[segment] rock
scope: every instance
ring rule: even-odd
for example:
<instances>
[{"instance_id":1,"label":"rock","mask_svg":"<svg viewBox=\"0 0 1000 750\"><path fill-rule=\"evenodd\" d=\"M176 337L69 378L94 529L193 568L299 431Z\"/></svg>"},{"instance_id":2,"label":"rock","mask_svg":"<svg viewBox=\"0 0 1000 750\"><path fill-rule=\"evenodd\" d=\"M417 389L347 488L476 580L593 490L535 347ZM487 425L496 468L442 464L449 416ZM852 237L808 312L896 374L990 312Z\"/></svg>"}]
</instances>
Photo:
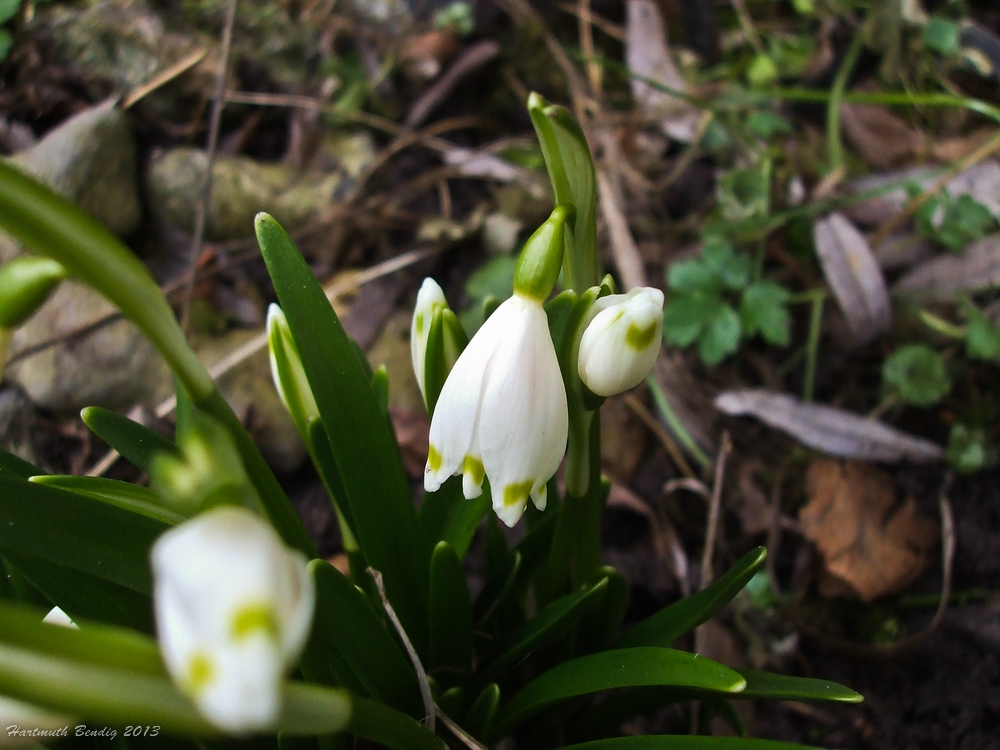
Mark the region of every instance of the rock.
<instances>
[{"instance_id":1,"label":"rock","mask_svg":"<svg viewBox=\"0 0 1000 750\"><path fill-rule=\"evenodd\" d=\"M78 114L55 129L33 147L13 157L11 161L73 201L114 232L122 234L134 231L142 219L135 179L135 144L128 116L107 103ZM138 329L128 321L118 321L88 334L72 338L48 348L9 367L8 375L38 405L59 413L73 412L89 404L121 409L148 398L163 367ZM11 354L88 325L115 311L111 304L87 286L73 281L64 282L32 318L16 331L12 341ZM0 244L0 261L5 261L22 252L20 246L5 237Z\"/></svg>"},{"instance_id":2,"label":"rock","mask_svg":"<svg viewBox=\"0 0 1000 750\"><path fill-rule=\"evenodd\" d=\"M219 241L253 235L253 219L259 211L265 210L272 215L290 232L300 227L313 215L329 206L345 183L344 175L340 171L323 174L308 173L300 176L291 165L283 164L266 164L244 156L217 156L213 165L211 198L206 224L206 238ZM151 213L160 223L187 231L192 230L203 178L207 165L207 153L201 149L177 148L156 155L145 178Z\"/></svg>"},{"instance_id":3,"label":"rock","mask_svg":"<svg viewBox=\"0 0 1000 750\"><path fill-rule=\"evenodd\" d=\"M0 387L0 448L36 465L40 465L31 437L31 428L36 422L35 409L21 390L12 386Z\"/></svg>"},{"instance_id":4,"label":"rock","mask_svg":"<svg viewBox=\"0 0 1000 750\"><path fill-rule=\"evenodd\" d=\"M139 226L142 216L136 185L136 152L132 127L127 115L108 102L88 109L72 117L50 132L34 146L9 158L12 163L36 177L81 207L113 232L123 235L132 232ZM0 262L5 262L20 252L15 244L4 236L0 246Z\"/></svg>"},{"instance_id":5,"label":"rock","mask_svg":"<svg viewBox=\"0 0 1000 750\"><path fill-rule=\"evenodd\" d=\"M306 448L273 384L266 347L245 360L217 381L220 391L246 426L268 463L279 473L289 473L300 467L307 455ZM246 329L233 329L222 335L195 343L200 359L210 368L258 335L257 331Z\"/></svg>"}]
</instances>

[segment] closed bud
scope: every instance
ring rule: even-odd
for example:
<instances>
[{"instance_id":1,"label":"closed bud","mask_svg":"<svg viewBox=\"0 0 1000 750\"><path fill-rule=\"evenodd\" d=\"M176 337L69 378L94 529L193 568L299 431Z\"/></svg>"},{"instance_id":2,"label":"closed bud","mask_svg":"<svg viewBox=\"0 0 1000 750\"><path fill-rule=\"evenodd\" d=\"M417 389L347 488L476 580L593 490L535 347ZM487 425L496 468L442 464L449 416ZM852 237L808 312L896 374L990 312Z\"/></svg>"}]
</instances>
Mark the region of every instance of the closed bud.
<instances>
[{"instance_id":1,"label":"closed bud","mask_svg":"<svg viewBox=\"0 0 1000 750\"><path fill-rule=\"evenodd\" d=\"M247 476L240 456L227 430L214 419L197 412L193 417L189 428L183 435L178 446L179 452L161 452L154 459L150 474L152 487L160 496L184 515L216 505L228 504L258 507L260 502Z\"/></svg>"},{"instance_id":2,"label":"closed bud","mask_svg":"<svg viewBox=\"0 0 1000 750\"><path fill-rule=\"evenodd\" d=\"M278 305L270 304L267 316L267 331L270 363L272 376L277 392L288 410L300 434L307 440L309 423L319 417L319 411L285 315Z\"/></svg>"},{"instance_id":3,"label":"closed bud","mask_svg":"<svg viewBox=\"0 0 1000 750\"><path fill-rule=\"evenodd\" d=\"M562 266L566 235L566 223L574 221L575 209L570 204L562 204L555 207L547 220L527 240L520 254L515 270L513 285L515 292L523 297L542 302L549 296L557 280Z\"/></svg>"},{"instance_id":4,"label":"closed bud","mask_svg":"<svg viewBox=\"0 0 1000 750\"><path fill-rule=\"evenodd\" d=\"M315 599L314 583L308 571L306 558L299 552L286 547L272 527L255 514L242 508L224 507L211 510L163 534L153 546L154 605L160 649L170 675L180 690L192 699L208 721L231 733L245 733L272 728L280 713L283 677L300 655L310 631Z\"/></svg>"},{"instance_id":5,"label":"closed bud","mask_svg":"<svg viewBox=\"0 0 1000 750\"><path fill-rule=\"evenodd\" d=\"M433 412L438 396L449 373L469 341L457 317L448 307L443 291L433 279L426 278L419 291L411 325L411 359L415 376L429 414Z\"/></svg>"},{"instance_id":6,"label":"closed bud","mask_svg":"<svg viewBox=\"0 0 1000 750\"><path fill-rule=\"evenodd\" d=\"M48 296L65 277L66 272L62 265L52 259L35 256L21 256L0 267L0 329L14 329L29 317L44 303Z\"/></svg>"},{"instance_id":7,"label":"closed bud","mask_svg":"<svg viewBox=\"0 0 1000 750\"><path fill-rule=\"evenodd\" d=\"M596 313L583 333L580 345L578 365L579 375L585 386L596 395L607 397L630 389L642 381L651 371L660 347L662 329L664 296L662 291L652 288L636 288L625 294L604 296L595 302L592 313Z\"/></svg>"}]
</instances>

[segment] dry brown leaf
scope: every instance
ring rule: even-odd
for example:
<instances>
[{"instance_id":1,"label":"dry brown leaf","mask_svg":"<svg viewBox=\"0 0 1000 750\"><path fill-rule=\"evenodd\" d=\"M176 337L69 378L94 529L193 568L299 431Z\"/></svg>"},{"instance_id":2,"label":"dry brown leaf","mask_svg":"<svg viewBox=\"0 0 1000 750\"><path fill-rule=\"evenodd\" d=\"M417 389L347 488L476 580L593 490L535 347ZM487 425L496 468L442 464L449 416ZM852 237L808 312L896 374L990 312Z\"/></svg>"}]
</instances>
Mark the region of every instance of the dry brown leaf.
<instances>
[{"instance_id":1,"label":"dry brown leaf","mask_svg":"<svg viewBox=\"0 0 1000 750\"><path fill-rule=\"evenodd\" d=\"M715 400L715 407L729 415L750 415L792 436L807 446L837 457L862 459L879 462L896 462L904 460L920 463L942 460L944 451L937 444L905 433L874 419L867 418L833 407L812 403L804 403L790 395L757 388L722 392Z\"/></svg>"},{"instance_id":2,"label":"dry brown leaf","mask_svg":"<svg viewBox=\"0 0 1000 750\"><path fill-rule=\"evenodd\" d=\"M399 64L408 75L419 80L429 80L437 77L443 68L458 52L460 40L453 30L435 30L405 38L402 42L399 53Z\"/></svg>"},{"instance_id":3,"label":"dry brown leaf","mask_svg":"<svg viewBox=\"0 0 1000 750\"><path fill-rule=\"evenodd\" d=\"M933 550L939 538L939 526L936 520L919 516L912 498L897 506L895 499L895 483L887 474L865 463L853 461L843 462L825 459L812 464L807 475L807 489L810 500L800 511L799 518L805 534L816 546L823 558L825 572L837 583L845 584L865 602L903 590L931 564Z\"/></svg>"},{"instance_id":4,"label":"dry brown leaf","mask_svg":"<svg viewBox=\"0 0 1000 750\"><path fill-rule=\"evenodd\" d=\"M919 265L900 279L893 287L893 292L929 297L951 296L958 291L974 292L1000 285L1000 234L995 234L973 243L961 255L951 254L941 255Z\"/></svg>"},{"instance_id":5,"label":"dry brown leaf","mask_svg":"<svg viewBox=\"0 0 1000 750\"><path fill-rule=\"evenodd\" d=\"M850 328L854 344L865 344L890 329L892 321L891 308L883 274L866 239L842 214L834 213L814 225L814 236L817 253L827 279Z\"/></svg>"},{"instance_id":6,"label":"dry brown leaf","mask_svg":"<svg viewBox=\"0 0 1000 750\"><path fill-rule=\"evenodd\" d=\"M844 133L847 139L870 165L882 169L886 169L922 151L924 147L924 137L901 119L890 112L888 108L874 105L856 104L843 104L841 110L841 117Z\"/></svg>"},{"instance_id":7,"label":"dry brown leaf","mask_svg":"<svg viewBox=\"0 0 1000 750\"><path fill-rule=\"evenodd\" d=\"M946 163L956 162L970 155L987 142L996 132L995 127L982 127L966 135L942 140L931 145L931 154L936 160Z\"/></svg>"},{"instance_id":8,"label":"dry brown leaf","mask_svg":"<svg viewBox=\"0 0 1000 750\"><path fill-rule=\"evenodd\" d=\"M625 51L627 68L637 76L630 81L633 97L640 106L653 113L661 116L660 127L664 134L675 140L687 143L693 139L701 114L686 101L653 86L637 77L649 79L673 90L686 93L688 89L687 83L681 76L673 60L666 42L665 28L660 11L653 0L629 0L627 8Z\"/></svg>"}]
</instances>

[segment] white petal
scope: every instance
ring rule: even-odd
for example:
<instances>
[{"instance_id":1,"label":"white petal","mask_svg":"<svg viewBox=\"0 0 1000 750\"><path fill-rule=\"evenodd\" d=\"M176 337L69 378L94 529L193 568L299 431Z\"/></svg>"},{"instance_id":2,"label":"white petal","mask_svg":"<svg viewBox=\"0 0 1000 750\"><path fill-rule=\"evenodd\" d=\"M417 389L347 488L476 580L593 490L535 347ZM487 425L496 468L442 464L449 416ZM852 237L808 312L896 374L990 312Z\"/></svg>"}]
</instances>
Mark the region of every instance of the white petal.
<instances>
[{"instance_id":1,"label":"white petal","mask_svg":"<svg viewBox=\"0 0 1000 750\"><path fill-rule=\"evenodd\" d=\"M248 639L238 647L220 648L211 652L213 675L197 698L198 707L211 722L230 732L243 733L271 728L278 718L280 707L280 686L284 665L273 641L260 634Z\"/></svg>"},{"instance_id":2,"label":"white petal","mask_svg":"<svg viewBox=\"0 0 1000 750\"><path fill-rule=\"evenodd\" d=\"M652 288L637 288L624 295L612 295L598 300L593 308L596 313L581 338L578 365L579 375L586 386L594 393L601 396L610 396L630 389L642 381L652 368L659 350L662 331L663 292Z\"/></svg>"},{"instance_id":3,"label":"white petal","mask_svg":"<svg viewBox=\"0 0 1000 750\"><path fill-rule=\"evenodd\" d=\"M447 306L446 298L440 286L432 278L425 278L418 293L411 325L411 359L415 377L418 383L422 396L425 396L424 388L425 362L426 349L429 331L434 312L436 308Z\"/></svg>"},{"instance_id":4,"label":"white petal","mask_svg":"<svg viewBox=\"0 0 1000 750\"><path fill-rule=\"evenodd\" d=\"M544 309L536 302L515 296L517 315L508 327L507 334L492 359L484 392L479 428L480 445L493 492L495 510L504 522L513 525L523 512L528 496L532 494L544 504L542 488L556 471L565 451L568 428L568 411L565 391Z\"/></svg>"}]
</instances>

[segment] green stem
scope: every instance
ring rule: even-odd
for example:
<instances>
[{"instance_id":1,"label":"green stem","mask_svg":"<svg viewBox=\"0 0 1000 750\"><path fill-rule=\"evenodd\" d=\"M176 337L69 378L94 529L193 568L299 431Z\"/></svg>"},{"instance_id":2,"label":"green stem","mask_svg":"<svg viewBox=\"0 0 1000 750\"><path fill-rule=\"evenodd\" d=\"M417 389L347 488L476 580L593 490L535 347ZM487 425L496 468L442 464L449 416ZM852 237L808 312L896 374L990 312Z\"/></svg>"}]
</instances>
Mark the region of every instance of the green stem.
<instances>
[{"instance_id":1,"label":"green stem","mask_svg":"<svg viewBox=\"0 0 1000 750\"><path fill-rule=\"evenodd\" d=\"M607 491L601 480L601 447L600 414L596 411L590 424L589 447L589 478L587 494L574 504L579 515L575 542L576 548L571 580L574 589L591 582L595 579L601 566L602 534L602 520Z\"/></svg>"},{"instance_id":2,"label":"green stem","mask_svg":"<svg viewBox=\"0 0 1000 750\"><path fill-rule=\"evenodd\" d=\"M840 134L840 127L841 109L848 80L857 60L863 45L864 36L860 28L855 34L845 57L838 71L831 90L827 111L827 132L829 155L829 167L831 172L843 170L843 147Z\"/></svg>"},{"instance_id":3,"label":"green stem","mask_svg":"<svg viewBox=\"0 0 1000 750\"><path fill-rule=\"evenodd\" d=\"M812 401L814 394L816 365L818 356L818 351L821 329L823 306L826 296L817 294L812 302L806 351L806 363L803 390L803 399L807 402Z\"/></svg>"},{"instance_id":4,"label":"green stem","mask_svg":"<svg viewBox=\"0 0 1000 750\"><path fill-rule=\"evenodd\" d=\"M711 460L686 429L672 408L665 394L653 375L646 377L646 382L653 396L654 400L661 415L666 422L669 430L685 449L699 464L703 470L709 468L712 464Z\"/></svg>"}]
</instances>

